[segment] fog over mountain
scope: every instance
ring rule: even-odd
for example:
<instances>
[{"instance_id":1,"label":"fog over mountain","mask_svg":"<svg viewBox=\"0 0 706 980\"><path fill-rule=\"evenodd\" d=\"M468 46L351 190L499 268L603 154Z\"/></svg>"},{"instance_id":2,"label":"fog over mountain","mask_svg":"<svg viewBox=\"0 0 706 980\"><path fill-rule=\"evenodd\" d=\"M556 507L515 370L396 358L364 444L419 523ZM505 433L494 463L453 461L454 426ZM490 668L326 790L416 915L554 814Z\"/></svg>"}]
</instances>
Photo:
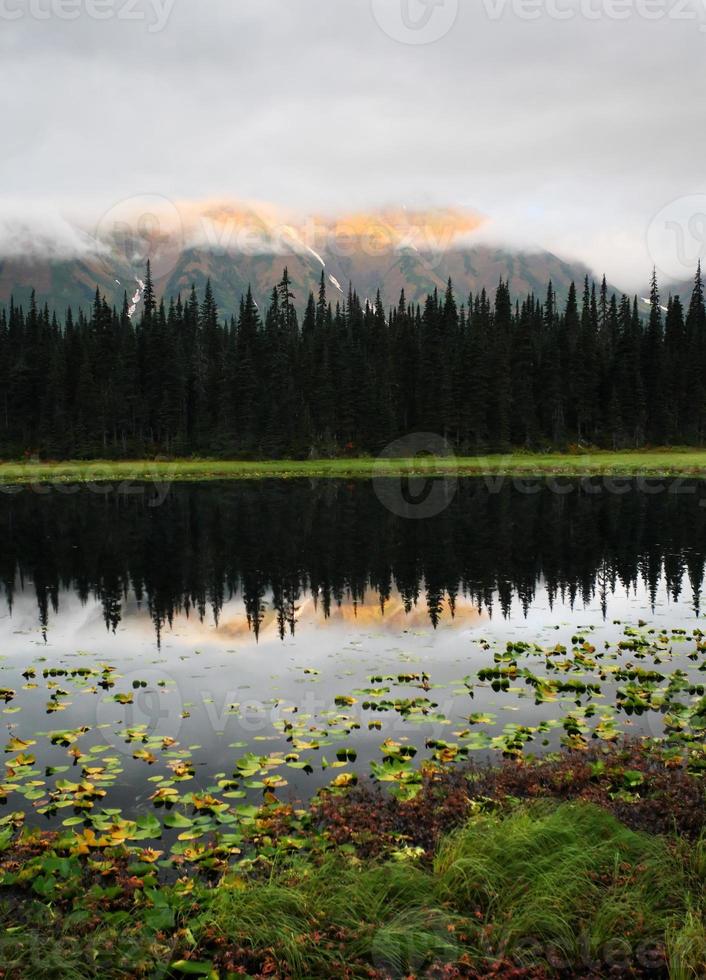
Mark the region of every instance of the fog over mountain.
<instances>
[{"instance_id":1,"label":"fog over mountain","mask_svg":"<svg viewBox=\"0 0 706 980\"><path fill-rule=\"evenodd\" d=\"M462 302L485 287L492 294L501 278L510 282L513 294L521 299L531 291L541 295L551 279L560 298L565 298L572 280L580 281L590 271L580 263L567 261L537 246L520 250L496 238L491 220L469 209L408 210L395 209L324 216L295 214L268 205L228 201L173 203L153 195L138 202L127 200L103 216L93 227L66 222L46 225L44 232L20 221L5 224L6 244L0 259L0 303L28 303L33 289L39 302L59 309L89 307L97 287L113 305L121 306L125 295L140 308L140 283L149 257L158 293L169 296L185 295L194 284L201 292L209 278L222 313L234 313L249 285L258 304L265 305L284 265L288 266L298 306L302 308L310 291L317 292L322 272L334 306L353 287L363 300L375 301L378 292L386 305L397 304L402 289L410 302L422 302L435 288L443 292L450 277Z\"/></svg>"},{"instance_id":2,"label":"fog over mountain","mask_svg":"<svg viewBox=\"0 0 706 980\"><path fill-rule=\"evenodd\" d=\"M701 90L706 46L706 8L701 1L609 4L606 0L565 0L528 4L513 0L430 4L425 0L262 0L249 4L210 0L208 6L169 0L136 0L127 16L125 0L110 0L98 20L83 0L69 18L50 0L10 4L0 31L0 98L4 147L0 163L0 253L5 257L54 249L58 257L86 258L86 242L75 234L76 224L90 224L124 200L159 194L173 201L208 199L266 200L305 213L337 214L390 208L472 208L490 216L497 241L523 253L534 244L566 260L583 264L629 291L642 291L652 265L672 267L649 230L672 202L688 199L691 218L706 214L703 153L706 131L689 95ZM683 266L671 279L686 280L706 242L690 218L679 217L686 234Z\"/></svg>"}]
</instances>

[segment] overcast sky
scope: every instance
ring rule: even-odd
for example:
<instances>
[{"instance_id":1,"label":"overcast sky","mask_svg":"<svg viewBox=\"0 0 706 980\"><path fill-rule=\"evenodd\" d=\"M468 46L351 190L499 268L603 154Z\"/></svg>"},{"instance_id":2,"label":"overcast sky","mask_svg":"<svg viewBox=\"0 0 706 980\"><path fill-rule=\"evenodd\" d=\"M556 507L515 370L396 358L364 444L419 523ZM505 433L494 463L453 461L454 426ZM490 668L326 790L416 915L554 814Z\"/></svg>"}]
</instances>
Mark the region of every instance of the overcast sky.
<instances>
[{"instance_id":1,"label":"overcast sky","mask_svg":"<svg viewBox=\"0 0 706 980\"><path fill-rule=\"evenodd\" d=\"M24 214L49 235L60 233L59 213L99 213L127 196L158 193L174 199L225 197L267 200L304 210L346 210L383 205L475 207L490 216L499 237L538 242L560 253L581 258L625 288L639 288L653 261L647 242L650 224L670 221L670 202L686 197L674 213L687 230L687 259L706 239L698 195L706 194L706 0L359 0L14 0L0 0L0 209L0 229Z\"/></svg>"}]
</instances>

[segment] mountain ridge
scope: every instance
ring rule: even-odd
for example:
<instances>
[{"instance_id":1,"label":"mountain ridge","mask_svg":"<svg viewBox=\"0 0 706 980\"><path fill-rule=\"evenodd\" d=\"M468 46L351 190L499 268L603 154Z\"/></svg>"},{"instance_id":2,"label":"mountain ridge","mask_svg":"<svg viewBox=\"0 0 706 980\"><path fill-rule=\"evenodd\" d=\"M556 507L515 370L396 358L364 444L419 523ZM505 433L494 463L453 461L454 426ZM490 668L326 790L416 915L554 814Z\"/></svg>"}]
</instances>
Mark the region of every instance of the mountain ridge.
<instances>
[{"instance_id":1,"label":"mountain ridge","mask_svg":"<svg viewBox=\"0 0 706 980\"><path fill-rule=\"evenodd\" d=\"M323 270L331 302L344 301L350 285L362 301L374 301L379 292L386 307L397 305L402 289L408 302L421 303L435 289L445 289L450 277L460 302L484 288L493 295L500 280L508 282L514 299L523 299L531 291L543 300L550 279L561 303L566 299L572 280L580 287L585 276L594 277L584 263L564 259L541 247L519 248L488 240L485 218L470 210L452 209L413 212L392 210L344 215L337 218L295 218L266 205L245 205L230 201L175 205L149 200L138 217L129 201L102 219L90 240L95 248L76 258L0 257L0 304L8 305L11 298L25 307L34 288L37 302L64 314L66 307L88 309L97 289L113 306L121 307L125 293L130 299L143 276L147 259L151 259L156 292L167 299L188 293L193 284L201 294L208 279L221 314L236 314L241 297L250 285L257 305L265 306L286 265L299 309L303 309L310 292L317 293Z\"/></svg>"},{"instance_id":2,"label":"mountain ridge","mask_svg":"<svg viewBox=\"0 0 706 980\"><path fill-rule=\"evenodd\" d=\"M201 294L209 279L220 311L225 315L236 314L241 297L250 285L257 304L263 307L286 265L292 280L297 306L303 309L310 291L316 293L323 270L330 302L344 301L350 285L363 301L373 301L379 291L386 306L396 305L403 288L408 302L422 303L428 293L445 288L450 277L460 302L484 288L492 295L501 278L509 283L513 297L523 299L530 291L543 298L550 278L561 301L566 298L571 280L579 285L590 271L580 263L566 261L546 251L521 252L488 245L453 248L438 255L407 248L372 257L359 253L333 260L324 255L324 263L302 251L248 255L191 247L179 253L173 268L154 277L158 295L167 298L186 295L193 284ZM144 273L144 264L133 264L119 256L73 259L0 259L0 305L27 305L34 289L37 303L63 314L67 307L89 309L97 288L110 304L121 307L125 293L130 299Z\"/></svg>"}]
</instances>

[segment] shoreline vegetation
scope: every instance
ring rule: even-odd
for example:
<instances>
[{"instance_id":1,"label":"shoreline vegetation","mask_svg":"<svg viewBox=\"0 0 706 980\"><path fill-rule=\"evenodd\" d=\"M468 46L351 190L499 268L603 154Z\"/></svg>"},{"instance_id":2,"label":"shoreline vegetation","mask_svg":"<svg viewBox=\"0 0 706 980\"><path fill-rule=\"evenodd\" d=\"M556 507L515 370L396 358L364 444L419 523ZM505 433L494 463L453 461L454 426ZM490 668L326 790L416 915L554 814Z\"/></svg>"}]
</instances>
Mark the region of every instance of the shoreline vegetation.
<instances>
[{"instance_id":1,"label":"shoreline vegetation","mask_svg":"<svg viewBox=\"0 0 706 980\"><path fill-rule=\"evenodd\" d=\"M420 455L414 458L362 457L320 459L244 460L197 458L160 458L136 460L80 460L58 461L27 459L19 461L0 461L0 485L70 483L103 483L107 481L185 481L307 478L364 479L379 477L441 476L464 477L482 476L515 477L607 477L644 478L675 477L706 478L706 449L676 448L661 448L653 450L576 452L539 454L522 452L468 457Z\"/></svg>"},{"instance_id":2,"label":"shoreline vegetation","mask_svg":"<svg viewBox=\"0 0 706 980\"><path fill-rule=\"evenodd\" d=\"M414 800L395 799L363 785L347 793L327 793L304 811L272 801L253 814L238 863L230 866L228 849L210 860L194 859L188 873L165 882L159 875L160 850L85 836L27 829L11 841L8 828L0 844L0 975L4 978L181 977L234 978L462 978L643 977L698 978L706 971L706 842L702 779L667 751L635 740L579 752L565 750L542 760L512 761L430 774Z\"/></svg>"},{"instance_id":3,"label":"shoreline vegetation","mask_svg":"<svg viewBox=\"0 0 706 980\"><path fill-rule=\"evenodd\" d=\"M481 638L483 668L462 680L464 702L487 684L498 697L527 689L535 705L552 709L538 724L509 722L492 738L495 712L440 710L441 687L427 673L371 674L369 687L338 694L322 714L287 710L279 726L286 748L250 750L217 774L203 768L196 753L203 748L131 723L120 732L127 750L90 742L90 726L33 732L10 727L0 796L8 805L0 817L0 977L4 980L109 980L114 977L303 980L443 980L495 977L510 980L623 977L695 980L706 975L706 684L706 635L698 627L657 630L641 620L612 645L583 633L549 647L518 640L494 646ZM23 672L25 686L0 689L8 713L39 694L51 715L80 691L128 707L145 681L133 680L131 690L116 690L122 675L111 665L52 666L43 656ZM114 795L129 754L155 788L122 813ZM400 716L365 774L353 734L364 725L380 735L388 711ZM313 773L318 767L338 773L312 796L287 781L287 770ZM449 723L448 738L426 737L422 754L406 725Z\"/></svg>"}]
</instances>

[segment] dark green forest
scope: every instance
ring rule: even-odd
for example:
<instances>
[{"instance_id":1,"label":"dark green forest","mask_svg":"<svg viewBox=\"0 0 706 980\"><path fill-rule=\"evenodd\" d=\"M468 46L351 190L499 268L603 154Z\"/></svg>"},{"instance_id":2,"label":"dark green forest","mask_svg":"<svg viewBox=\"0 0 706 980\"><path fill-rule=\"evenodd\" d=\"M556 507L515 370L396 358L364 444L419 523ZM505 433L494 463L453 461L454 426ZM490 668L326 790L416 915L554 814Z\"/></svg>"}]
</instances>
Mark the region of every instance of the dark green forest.
<instances>
[{"instance_id":1,"label":"dark green forest","mask_svg":"<svg viewBox=\"0 0 706 980\"><path fill-rule=\"evenodd\" d=\"M643 314L636 297L619 296L586 278L581 292L572 284L566 304L560 306L550 282L545 296L513 301L509 283L501 281L492 297L485 292L459 299L450 281L443 296L436 291L421 306L408 304L403 292L396 307L387 311L381 299L362 302L351 285L345 301L330 304L322 272L320 288L299 313L286 268L265 312L259 310L249 290L236 315L222 316L208 284L201 298L192 287L189 296L158 300L148 264L140 316L130 318L127 296L119 311L97 293L90 313L68 311L60 316L32 300L27 310L14 304L0 312L0 455L8 459L31 453L47 458L127 457L157 453L266 458L375 453L399 436L420 431L442 434L457 452L471 454L515 448L560 449L575 444L618 449L655 445L702 445L706 439L706 310L700 265L688 303L673 295L662 301L656 276L652 278L650 304Z\"/></svg>"}]
</instances>

